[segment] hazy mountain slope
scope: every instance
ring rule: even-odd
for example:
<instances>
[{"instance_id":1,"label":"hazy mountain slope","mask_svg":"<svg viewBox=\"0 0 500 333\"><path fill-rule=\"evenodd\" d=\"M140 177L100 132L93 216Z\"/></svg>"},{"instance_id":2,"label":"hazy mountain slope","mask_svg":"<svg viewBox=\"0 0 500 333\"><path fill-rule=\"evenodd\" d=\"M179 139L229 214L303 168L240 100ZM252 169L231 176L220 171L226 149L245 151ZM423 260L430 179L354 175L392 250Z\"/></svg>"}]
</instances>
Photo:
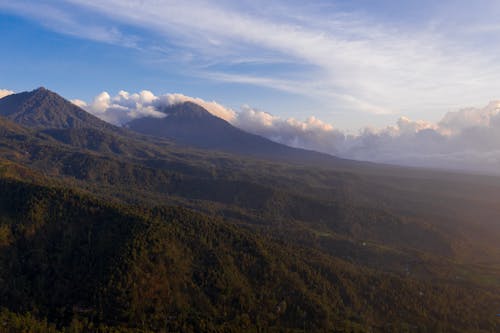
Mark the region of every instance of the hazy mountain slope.
<instances>
[{"instance_id":1,"label":"hazy mountain slope","mask_svg":"<svg viewBox=\"0 0 500 333\"><path fill-rule=\"evenodd\" d=\"M0 191L11 194L0 198L0 299L0 305L20 313L29 311L63 324L69 324L73 318L93 318L94 322L154 330L163 329L189 331L236 330L281 328L320 331L333 328L375 332L382 332L392 328L416 327L420 330L464 332L475 330L494 331L498 325L489 319L489 309L500 302L495 290L488 290L463 282L432 282L365 269L300 245L286 244L226 223L222 219L208 217L179 208L161 208L147 209L104 204L93 198L63 189L43 187L0 178Z\"/></svg>"},{"instance_id":2,"label":"hazy mountain slope","mask_svg":"<svg viewBox=\"0 0 500 333\"><path fill-rule=\"evenodd\" d=\"M191 102L185 102L180 104L173 105L161 110L167 116L163 118L142 118L133 120L125 126L131 130L148 135L168 138L180 143L204 149L218 150L235 154L290 162L315 163L341 163L340 159L325 154L291 147L277 143L257 135L248 133L233 126L226 121L211 114L201 106Z\"/></svg>"}]
</instances>

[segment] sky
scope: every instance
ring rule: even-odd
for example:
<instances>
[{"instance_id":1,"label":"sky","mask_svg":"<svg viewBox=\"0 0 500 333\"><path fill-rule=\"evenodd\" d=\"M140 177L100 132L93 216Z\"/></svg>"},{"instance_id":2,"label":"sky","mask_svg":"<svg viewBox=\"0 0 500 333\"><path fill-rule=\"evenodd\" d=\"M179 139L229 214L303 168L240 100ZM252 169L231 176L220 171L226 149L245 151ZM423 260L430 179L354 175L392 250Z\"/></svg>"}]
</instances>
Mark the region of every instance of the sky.
<instances>
[{"instance_id":1,"label":"sky","mask_svg":"<svg viewBox=\"0 0 500 333\"><path fill-rule=\"evenodd\" d=\"M242 128L287 144L324 151L345 157L404 164L449 167L457 164L465 169L493 170L500 165L500 146L488 141L496 139L496 117L500 95L500 2L493 0L464 1L460 0L429 1L365 0L296 1L292 0L191 1L131 0L0 0L0 90L19 92L45 86L110 121L120 123L131 117L154 115L156 104L191 99L208 104L214 113L223 112L223 118ZM477 140L464 145L463 140Z\"/></svg>"}]
</instances>

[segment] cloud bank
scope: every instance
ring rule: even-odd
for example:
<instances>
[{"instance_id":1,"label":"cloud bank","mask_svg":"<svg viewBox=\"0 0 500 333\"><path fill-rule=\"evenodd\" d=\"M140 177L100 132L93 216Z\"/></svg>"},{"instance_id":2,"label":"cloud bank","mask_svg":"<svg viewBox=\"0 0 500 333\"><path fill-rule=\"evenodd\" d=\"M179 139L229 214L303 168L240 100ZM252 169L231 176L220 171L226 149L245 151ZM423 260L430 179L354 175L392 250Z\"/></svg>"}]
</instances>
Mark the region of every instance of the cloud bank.
<instances>
[{"instance_id":1,"label":"cloud bank","mask_svg":"<svg viewBox=\"0 0 500 333\"><path fill-rule=\"evenodd\" d=\"M412 166L431 167L490 173L500 173L500 101L494 101L481 108L468 108L446 113L442 119L436 123L402 117L393 125L378 129L366 127L355 134L349 134L313 116L303 120L291 118L282 118L246 105L237 110L230 109L214 101L209 101L176 93L157 96L147 90L136 93L120 92L112 98L106 91L99 94L89 103L78 100L72 101L102 119L117 125L122 125L133 119L144 117L163 117L162 108L175 104L190 101L201 105L211 113L246 131L263 136L277 142L296 147L319 151L351 159Z\"/></svg>"},{"instance_id":2,"label":"cloud bank","mask_svg":"<svg viewBox=\"0 0 500 333\"><path fill-rule=\"evenodd\" d=\"M71 102L102 119L116 125L122 125L134 119L148 117L162 118L166 116L161 111L162 109L171 105L178 104L189 101L200 105L216 116L230 122L235 120L236 114L234 111L221 105L214 101L209 102L199 98L191 97L179 93L167 94L156 96L151 91L145 90L138 93L131 93L122 90L116 95L111 97L109 93L105 91L97 95L90 103L77 99L72 100Z\"/></svg>"},{"instance_id":3,"label":"cloud bank","mask_svg":"<svg viewBox=\"0 0 500 333\"><path fill-rule=\"evenodd\" d=\"M287 145L319 151L351 159L409 166L428 167L484 173L500 174L500 101L494 101L481 108L468 108L453 112L447 112L440 121L435 123L402 117L393 125L380 129L366 127L355 134L349 134L315 118L311 117L304 121L274 117L264 112L243 107L234 124L248 131Z\"/></svg>"},{"instance_id":4,"label":"cloud bank","mask_svg":"<svg viewBox=\"0 0 500 333\"><path fill-rule=\"evenodd\" d=\"M145 117L155 117L160 118L166 116L156 109L159 105L158 98L148 91L142 91L139 93L130 94L125 91L120 91L116 96L112 97L105 91L95 97L92 102L88 103L81 100L72 100L72 102L78 106L83 108L89 112L106 121L116 125L121 125L133 119Z\"/></svg>"}]
</instances>

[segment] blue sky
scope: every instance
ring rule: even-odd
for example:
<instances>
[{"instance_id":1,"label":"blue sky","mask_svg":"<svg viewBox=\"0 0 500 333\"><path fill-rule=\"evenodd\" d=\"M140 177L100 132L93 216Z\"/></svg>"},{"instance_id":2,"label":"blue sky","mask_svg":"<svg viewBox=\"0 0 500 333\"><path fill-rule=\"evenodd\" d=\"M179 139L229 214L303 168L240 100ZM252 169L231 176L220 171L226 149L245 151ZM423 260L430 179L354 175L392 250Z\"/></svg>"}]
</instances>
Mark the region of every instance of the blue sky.
<instances>
[{"instance_id":1,"label":"blue sky","mask_svg":"<svg viewBox=\"0 0 500 333\"><path fill-rule=\"evenodd\" d=\"M3 36L0 51L0 88L21 91L43 85L71 99L77 98L88 101L104 90L113 95L122 90L134 92L149 90L157 94L176 92L217 102L234 109L246 105L286 118L304 119L313 115L337 128L353 130L369 126L382 127L393 123L402 116L436 122L447 112L468 106L479 106L500 98L500 25L499 21L500 5L499 1L427 1L351 0L327 1L166 1L82 0L0 0L0 30Z\"/></svg>"}]
</instances>

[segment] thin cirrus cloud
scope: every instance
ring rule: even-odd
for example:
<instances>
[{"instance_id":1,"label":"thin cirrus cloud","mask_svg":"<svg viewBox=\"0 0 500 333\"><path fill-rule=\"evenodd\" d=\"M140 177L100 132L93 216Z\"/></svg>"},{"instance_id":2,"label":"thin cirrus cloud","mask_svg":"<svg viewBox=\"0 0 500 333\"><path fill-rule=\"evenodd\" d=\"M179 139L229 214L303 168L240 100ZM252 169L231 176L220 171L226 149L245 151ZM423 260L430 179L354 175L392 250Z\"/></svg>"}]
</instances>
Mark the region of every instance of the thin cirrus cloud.
<instances>
[{"instance_id":1,"label":"thin cirrus cloud","mask_svg":"<svg viewBox=\"0 0 500 333\"><path fill-rule=\"evenodd\" d=\"M212 80L257 86L284 91L323 102L322 116L333 120L331 112L352 111L355 118L358 113L410 115L437 120L435 113L465 105L474 105L497 97L496 87L500 86L500 63L497 37L482 28L492 22L500 10L493 1L481 0L474 4L450 1L440 2L441 11L430 12L413 25L407 25L401 20L389 23L359 7L346 11L333 4L325 7L325 1L315 1L305 5L295 1L279 1L269 4L262 2L192 1L76 0L53 0L30 6L38 13L55 9L62 12L67 20L50 28L63 32L69 26L70 30L84 38L104 39L125 46L135 46L152 53L162 44L173 45L169 59L180 62L187 74ZM489 2L488 13L479 17L468 18L467 14L484 7ZM94 36L85 29L87 21L99 23ZM128 36L125 32L130 25L144 32L136 36ZM33 10L23 14L41 20L42 14L35 15ZM25 6L20 5L10 10L22 13ZM479 45L475 42L486 37L487 41ZM288 64L281 69L275 64ZM251 64L251 70L245 68L245 64Z\"/></svg>"},{"instance_id":2,"label":"thin cirrus cloud","mask_svg":"<svg viewBox=\"0 0 500 333\"><path fill-rule=\"evenodd\" d=\"M245 75L245 83L260 85L322 98L342 107L374 113L391 113L397 110L421 107L420 100L426 104L461 99L464 89L476 89L478 76L485 75L485 65L491 71L500 66L473 50L468 50L430 28L420 32L402 32L365 18L352 15L311 16L307 22L318 22L322 24L289 22L288 17L277 16L264 18L217 5L213 2L183 2L171 1L148 3L133 1L85 1L73 0L71 1L118 19L160 32L195 51L200 57L223 56L223 60L244 57L257 46L257 54L267 51L274 52L275 57L283 57L296 62L297 66L310 65L314 67L313 72L297 78L281 77L278 85L269 84L276 77ZM241 75L223 75L227 81L241 82ZM200 73L217 78L218 73ZM305 87L297 92L297 84ZM306 78L313 73L312 80Z\"/></svg>"},{"instance_id":3,"label":"thin cirrus cloud","mask_svg":"<svg viewBox=\"0 0 500 333\"><path fill-rule=\"evenodd\" d=\"M0 8L9 12L14 12L24 16L30 17L38 21L46 28L68 35L100 42L118 45L125 47L137 47L136 43L137 37L124 35L116 26L108 24L102 24L96 23L82 17L67 7L63 6L57 6L51 1L40 1L35 3L26 0L8 1L0 0Z\"/></svg>"},{"instance_id":4,"label":"thin cirrus cloud","mask_svg":"<svg viewBox=\"0 0 500 333\"><path fill-rule=\"evenodd\" d=\"M490 173L497 173L500 168L500 102L491 102L483 108L467 108L448 113L438 122L416 121L401 117L395 124L381 129L365 128L354 134L349 134L313 116L303 120L282 118L244 105L238 111L228 108L214 101L206 101L202 99L181 94L166 94L157 96L148 90L137 93L120 92L112 98L107 92L100 93L89 104L77 99L72 102L107 121L121 126L134 119L144 117L165 117L159 110L165 107L189 101L199 104L213 114L246 131L266 137L274 141L296 147L310 149L352 159L412 166L432 167Z\"/></svg>"}]
</instances>

